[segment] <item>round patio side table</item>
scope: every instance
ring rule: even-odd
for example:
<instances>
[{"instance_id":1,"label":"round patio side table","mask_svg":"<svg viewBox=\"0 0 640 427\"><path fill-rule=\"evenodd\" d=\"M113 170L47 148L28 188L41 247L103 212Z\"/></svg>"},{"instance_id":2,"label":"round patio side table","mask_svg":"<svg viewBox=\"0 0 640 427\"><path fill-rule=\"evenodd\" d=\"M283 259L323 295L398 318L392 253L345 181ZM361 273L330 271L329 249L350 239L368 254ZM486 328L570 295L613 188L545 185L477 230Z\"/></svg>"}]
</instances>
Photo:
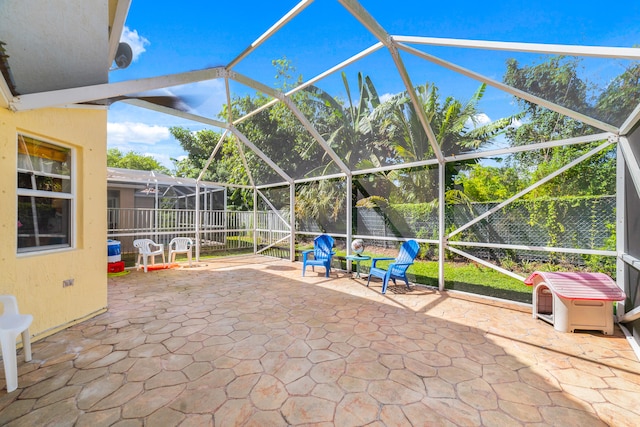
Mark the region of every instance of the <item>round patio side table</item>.
<instances>
[{"instance_id":1,"label":"round patio side table","mask_svg":"<svg viewBox=\"0 0 640 427\"><path fill-rule=\"evenodd\" d=\"M356 278L361 278L360 273L360 262L363 261L370 260L371 258L370 256L350 255L345 258L349 261L355 261L356 263Z\"/></svg>"}]
</instances>

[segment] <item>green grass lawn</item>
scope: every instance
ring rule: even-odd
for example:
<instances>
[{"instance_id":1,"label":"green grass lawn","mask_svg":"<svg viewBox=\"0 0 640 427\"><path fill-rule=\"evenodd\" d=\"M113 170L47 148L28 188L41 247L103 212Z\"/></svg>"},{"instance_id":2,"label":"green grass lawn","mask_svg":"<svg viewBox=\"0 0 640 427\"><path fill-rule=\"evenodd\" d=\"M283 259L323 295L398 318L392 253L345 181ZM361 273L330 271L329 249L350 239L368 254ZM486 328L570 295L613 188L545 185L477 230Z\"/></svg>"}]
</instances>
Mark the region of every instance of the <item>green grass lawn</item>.
<instances>
[{"instance_id":1,"label":"green grass lawn","mask_svg":"<svg viewBox=\"0 0 640 427\"><path fill-rule=\"evenodd\" d=\"M445 278L445 288L448 289L522 302L531 303L532 288L519 281L490 268L469 262L445 262L444 274ZM418 260L408 270L409 282L438 287L438 262ZM371 265L372 260L360 262L360 273L366 275ZM337 251L336 256L340 261L342 268L346 268L345 251ZM373 258L385 256L366 251L362 254ZM376 264L382 267L389 265L391 261L381 261Z\"/></svg>"}]
</instances>

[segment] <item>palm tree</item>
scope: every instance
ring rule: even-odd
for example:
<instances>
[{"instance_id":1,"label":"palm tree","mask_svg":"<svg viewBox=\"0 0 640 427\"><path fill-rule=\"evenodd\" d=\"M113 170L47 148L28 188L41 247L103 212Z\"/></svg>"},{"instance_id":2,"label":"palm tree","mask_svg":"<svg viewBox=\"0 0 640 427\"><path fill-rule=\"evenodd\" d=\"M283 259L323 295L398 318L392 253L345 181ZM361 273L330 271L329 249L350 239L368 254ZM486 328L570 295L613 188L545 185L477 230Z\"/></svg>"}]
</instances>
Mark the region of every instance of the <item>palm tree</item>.
<instances>
[{"instance_id":1,"label":"palm tree","mask_svg":"<svg viewBox=\"0 0 640 427\"><path fill-rule=\"evenodd\" d=\"M357 74L358 94L352 94L345 72L341 74L346 96L345 102L335 98L320 88L311 86L304 90L310 95L307 100L315 105L308 110L315 111L314 124L327 143L350 170L362 167L371 158L377 158L378 147L387 148L382 144L375 145L375 135L369 122L370 115L381 104L372 80L361 73ZM300 216L318 218L325 217L334 221L344 212L344 188L340 187L341 183L323 180L318 183L301 185L296 202L296 209ZM325 152L322 164L307 174L310 176L322 175L337 168L334 163ZM317 149L315 143L308 146L307 150ZM357 180L354 185L358 186Z\"/></svg>"},{"instance_id":2,"label":"palm tree","mask_svg":"<svg viewBox=\"0 0 640 427\"><path fill-rule=\"evenodd\" d=\"M503 118L487 124L480 124L478 118L481 114L478 105L486 90L486 85L482 84L466 104L450 96L441 101L438 89L435 85L429 83L415 87L416 95L436 137L440 149L444 155L461 154L477 150L487 145L498 135L504 132L518 116ZM408 163L433 158L435 155L414 106L406 92L397 94L378 106L371 115L368 123L375 123L386 137L394 155L394 163ZM387 174L388 178L402 186L405 201L410 202L433 200L437 193L430 171L406 173L400 170ZM446 164L445 175L446 196L448 200L465 200L464 195L454 188L455 178L460 172L478 161L474 159L466 161Z\"/></svg>"}]
</instances>

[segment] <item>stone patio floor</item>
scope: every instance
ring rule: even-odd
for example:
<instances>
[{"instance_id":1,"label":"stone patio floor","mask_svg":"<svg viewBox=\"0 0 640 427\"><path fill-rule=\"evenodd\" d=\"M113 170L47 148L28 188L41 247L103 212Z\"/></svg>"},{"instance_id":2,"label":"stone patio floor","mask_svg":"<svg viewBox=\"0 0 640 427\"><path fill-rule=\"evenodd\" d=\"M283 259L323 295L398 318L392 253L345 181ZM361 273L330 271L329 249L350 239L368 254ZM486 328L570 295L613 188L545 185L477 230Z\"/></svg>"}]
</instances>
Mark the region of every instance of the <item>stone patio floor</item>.
<instances>
[{"instance_id":1,"label":"stone patio floor","mask_svg":"<svg viewBox=\"0 0 640 427\"><path fill-rule=\"evenodd\" d=\"M530 308L415 287L391 286L384 296L378 280L367 289L365 280L354 280L346 272L333 272L327 280L321 267L301 278L301 264L266 257L252 256L203 261L195 267L132 274L109 279L109 312L33 343L33 361L27 364L19 351L19 389L12 393L0 392L0 426L209 426L301 426L454 426L556 425L561 426L640 425L640 363L618 326L613 337L596 332L559 334L550 325L532 318Z\"/></svg>"}]
</instances>

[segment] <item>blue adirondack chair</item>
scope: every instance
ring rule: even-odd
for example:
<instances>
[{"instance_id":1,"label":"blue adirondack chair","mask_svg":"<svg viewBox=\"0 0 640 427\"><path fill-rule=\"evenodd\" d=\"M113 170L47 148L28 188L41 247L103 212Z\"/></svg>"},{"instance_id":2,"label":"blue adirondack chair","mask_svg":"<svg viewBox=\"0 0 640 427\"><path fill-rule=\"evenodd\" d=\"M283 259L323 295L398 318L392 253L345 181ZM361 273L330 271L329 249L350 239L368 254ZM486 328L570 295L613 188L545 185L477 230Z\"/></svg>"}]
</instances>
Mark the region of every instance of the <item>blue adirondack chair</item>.
<instances>
[{"instance_id":1,"label":"blue adirondack chair","mask_svg":"<svg viewBox=\"0 0 640 427\"><path fill-rule=\"evenodd\" d=\"M419 251L419 244L414 240L410 240L402 243L398 256L395 258L391 258L387 257L383 258L372 258L372 266L370 270L367 285L368 287L371 277L373 276L381 278L383 282L382 290L382 294L385 294L387 289L389 278L396 284L396 279L403 279L409 289L409 283L406 274L407 270L413 263ZM376 267L376 262L384 260L394 260L387 268Z\"/></svg>"},{"instance_id":2,"label":"blue adirondack chair","mask_svg":"<svg viewBox=\"0 0 640 427\"><path fill-rule=\"evenodd\" d=\"M334 240L331 236L325 235L320 235L314 239L314 249L302 251L303 261L303 278L304 276L307 265L312 266L313 272L315 266L321 266L326 268L325 277L328 277L331 269L331 263L332 257L335 253L333 250ZM311 254L313 255L313 260L308 256Z\"/></svg>"}]
</instances>

